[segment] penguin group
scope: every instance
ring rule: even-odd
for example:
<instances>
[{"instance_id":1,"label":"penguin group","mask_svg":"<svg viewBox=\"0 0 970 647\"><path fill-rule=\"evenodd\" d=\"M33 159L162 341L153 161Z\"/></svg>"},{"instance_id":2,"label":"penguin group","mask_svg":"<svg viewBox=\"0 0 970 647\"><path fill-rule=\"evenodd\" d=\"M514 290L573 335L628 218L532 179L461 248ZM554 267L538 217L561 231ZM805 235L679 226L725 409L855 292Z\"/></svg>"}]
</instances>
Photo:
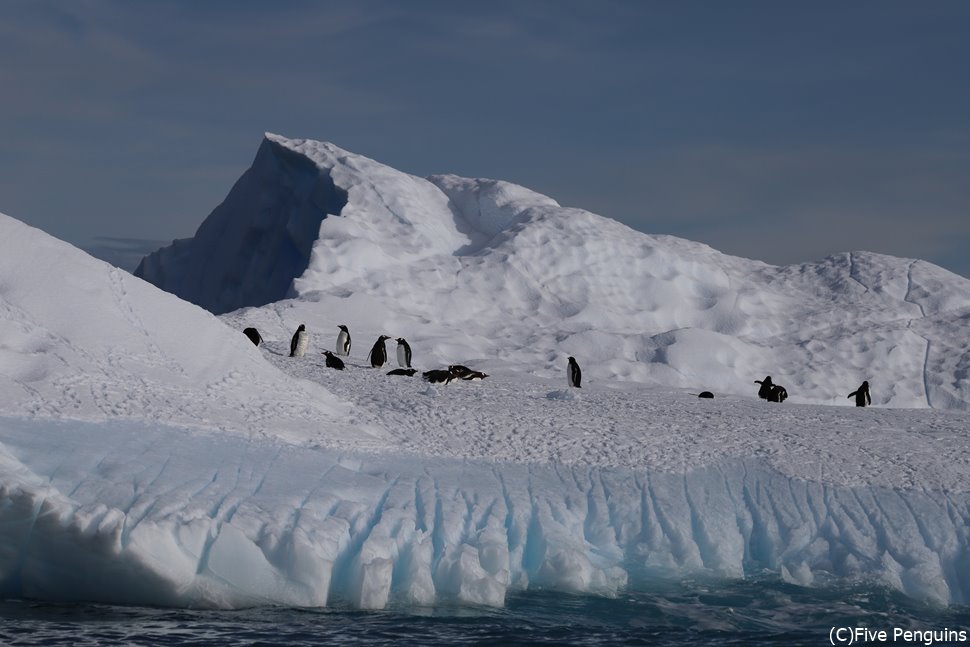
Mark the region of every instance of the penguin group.
<instances>
[{"instance_id":1,"label":"penguin group","mask_svg":"<svg viewBox=\"0 0 970 647\"><path fill-rule=\"evenodd\" d=\"M485 379L489 374L471 369L463 365L450 365L444 369L435 369L422 372L422 378L431 384L448 384L454 380L471 381ZM322 351L326 367L337 370L344 370L346 364L337 355L349 357L351 348L351 336L348 326L340 324L334 352L327 350ZM402 376L413 377L418 371L412 367L412 349L404 337L397 337L396 356L400 367L387 372L387 376ZM769 402L782 403L789 397L785 387L773 382L768 374L763 380L755 380L754 384L759 384L758 397ZM291 339L289 356L295 358L303 357L309 348L309 335L304 324L300 324ZM392 336L381 334L371 348L368 359L372 368L383 368L388 360L385 342ZM570 388L582 388L582 371L575 357L568 356L566 368L566 381ZM848 394L848 399L855 398L856 407L872 406L868 380L863 382L856 390ZM255 327L247 327L242 332L256 347L263 343L263 338ZM695 394L691 394L703 399L714 399L714 394L708 390Z\"/></svg>"},{"instance_id":2,"label":"penguin group","mask_svg":"<svg viewBox=\"0 0 970 647\"><path fill-rule=\"evenodd\" d=\"M759 398L772 402L780 403L785 401L788 396L787 390L782 386L773 383L770 375L761 380L755 380L754 383L761 385L758 392Z\"/></svg>"},{"instance_id":3,"label":"penguin group","mask_svg":"<svg viewBox=\"0 0 970 647\"><path fill-rule=\"evenodd\" d=\"M759 398L764 399L770 402L784 402L788 395L787 390L783 386L773 383L770 375L761 380L755 380L755 383L761 385L758 392ZM847 395L848 399L855 398L855 403L857 407L865 407L871 405L871 398L868 381L866 380L854 391Z\"/></svg>"},{"instance_id":4,"label":"penguin group","mask_svg":"<svg viewBox=\"0 0 970 647\"><path fill-rule=\"evenodd\" d=\"M486 373L457 364L449 365L446 369L425 371L421 374L425 380L434 383L449 383L453 380L474 381L489 377ZM338 333L334 350L321 350L327 369L342 370L346 369L346 363L340 356L349 357L352 344L350 331L347 325L341 324L338 328ZM386 372L388 376L403 376L412 377L419 371L412 367L412 348L404 337L396 337L397 346L396 355L399 367ZM381 333L366 357L372 368L382 368L389 362L385 342L393 337ZM309 347L309 334L304 323L300 324L291 337L289 357L294 358L304 357ZM243 332L254 345L258 346L264 341L256 328L248 327Z\"/></svg>"}]
</instances>

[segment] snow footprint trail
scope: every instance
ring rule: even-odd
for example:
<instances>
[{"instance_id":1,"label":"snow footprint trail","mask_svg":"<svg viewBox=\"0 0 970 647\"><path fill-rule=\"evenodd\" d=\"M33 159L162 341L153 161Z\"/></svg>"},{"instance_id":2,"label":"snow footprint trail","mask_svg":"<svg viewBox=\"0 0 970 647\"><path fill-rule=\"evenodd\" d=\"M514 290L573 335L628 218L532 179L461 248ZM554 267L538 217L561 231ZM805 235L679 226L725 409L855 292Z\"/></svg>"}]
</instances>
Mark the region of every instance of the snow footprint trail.
<instances>
[{"instance_id":1,"label":"snow footprint trail","mask_svg":"<svg viewBox=\"0 0 970 647\"><path fill-rule=\"evenodd\" d=\"M385 371L351 367L342 372L324 368L322 356L297 362L274 354L270 348L263 357L291 375L315 382L353 405L354 424L385 429L400 450L412 455L504 462L629 467L667 471L716 464L725 459L759 458L788 476L846 486L918 487L961 491L970 487L966 466L970 460L970 440L966 436L967 414L951 411L840 407L786 403L778 405L750 398L697 399L682 391L653 389L633 384L589 384L566 399L548 397L562 391L562 382L509 374L485 366L490 376L485 381L431 385L418 378L386 376Z\"/></svg>"},{"instance_id":2,"label":"snow footprint trail","mask_svg":"<svg viewBox=\"0 0 970 647\"><path fill-rule=\"evenodd\" d=\"M768 570L803 586L836 578L874 578L915 597L939 603L968 603L970 576L963 567L970 552L970 494L872 487L844 487L792 478L757 460L729 460L685 471L362 455L296 447L156 426L60 424L0 418L0 467L5 475L0 492L0 594L21 597L228 608L268 604L322 606L344 601L361 608L382 608L390 603L425 605L448 601L501 606L509 590L537 588L612 595L625 588L642 590L667 577L739 577ZM57 442L39 446L38 433Z\"/></svg>"}]
</instances>

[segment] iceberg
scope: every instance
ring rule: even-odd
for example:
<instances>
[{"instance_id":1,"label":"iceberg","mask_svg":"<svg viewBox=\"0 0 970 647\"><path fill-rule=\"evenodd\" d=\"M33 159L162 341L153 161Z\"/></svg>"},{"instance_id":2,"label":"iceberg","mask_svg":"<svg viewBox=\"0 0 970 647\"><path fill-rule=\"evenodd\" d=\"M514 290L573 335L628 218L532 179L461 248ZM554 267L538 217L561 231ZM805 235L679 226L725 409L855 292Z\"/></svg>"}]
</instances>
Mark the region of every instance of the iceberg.
<instances>
[{"instance_id":1,"label":"iceberg","mask_svg":"<svg viewBox=\"0 0 970 647\"><path fill-rule=\"evenodd\" d=\"M145 258L135 275L226 318L233 326L247 320L260 327L305 325L323 331L345 323L371 340L389 330L423 345L443 365L468 358L500 360L503 366L547 377L560 374L566 355L598 359L583 366L587 377L746 395L753 380L770 374L787 387L793 401L840 405L862 380L883 380L873 397L875 405L967 409L970 402L970 349L965 332L970 311L970 281L925 261L854 251L810 263L781 267L722 254L705 245L675 237L647 235L587 211L562 207L554 200L508 182L443 175L420 179L328 143L267 134L251 167L195 234ZM292 280L269 292L258 278L283 254ZM276 241L282 233L305 251L297 268L289 255L269 245L255 246L250 241Z\"/></svg>"},{"instance_id":2,"label":"iceberg","mask_svg":"<svg viewBox=\"0 0 970 647\"><path fill-rule=\"evenodd\" d=\"M543 589L612 596L683 578L735 579L767 573L801 586L870 580L937 604L970 604L969 281L923 261L856 252L786 268L728 256L689 240L643 234L507 182L446 176L416 178L325 143L267 135L255 162L194 238L157 251L131 276L12 218L0 214L0 592L7 597L219 608L277 605L316 607L345 603L365 609L444 603L501 606L510 593ZM418 376L389 376L366 362L366 351L380 334L408 338ZM489 374L482 381L428 384L419 372L460 363ZM321 350L334 348L340 323L350 326L355 342L344 371L327 369ZM783 404L760 401L753 380L770 373L792 396ZM304 358L288 358L289 336L303 322L311 345ZM865 378L871 384L874 407L856 409L846 397ZM566 356L583 365L583 389L566 387ZM256 348L241 331L257 327L265 342Z\"/></svg>"}]
</instances>

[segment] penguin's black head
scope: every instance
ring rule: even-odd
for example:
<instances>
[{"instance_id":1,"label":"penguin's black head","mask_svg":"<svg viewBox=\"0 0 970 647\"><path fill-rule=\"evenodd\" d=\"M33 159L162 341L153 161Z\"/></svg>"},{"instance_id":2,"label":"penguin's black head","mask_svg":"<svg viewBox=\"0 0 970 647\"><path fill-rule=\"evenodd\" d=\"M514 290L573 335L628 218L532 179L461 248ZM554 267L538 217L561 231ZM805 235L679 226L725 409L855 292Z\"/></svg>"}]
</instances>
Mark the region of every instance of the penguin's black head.
<instances>
[{"instance_id":1,"label":"penguin's black head","mask_svg":"<svg viewBox=\"0 0 970 647\"><path fill-rule=\"evenodd\" d=\"M869 385L868 381L864 381L862 384L862 388L867 389L868 389Z\"/></svg>"},{"instance_id":2,"label":"penguin's black head","mask_svg":"<svg viewBox=\"0 0 970 647\"><path fill-rule=\"evenodd\" d=\"M403 338L396 338L396 341L400 344L405 342L405 339Z\"/></svg>"},{"instance_id":3,"label":"penguin's black head","mask_svg":"<svg viewBox=\"0 0 970 647\"><path fill-rule=\"evenodd\" d=\"M574 357L570 356L569 358L568 356L568 360L570 363L574 363L576 361Z\"/></svg>"},{"instance_id":4,"label":"penguin's black head","mask_svg":"<svg viewBox=\"0 0 970 647\"><path fill-rule=\"evenodd\" d=\"M385 335L381 335L380 338L381 341L385 340L390 339L390 336Z\"/></svg>"},{"instance_id":5,"label":"penguin's black head","mask_svg":"<svg viewBox=\"0 0 970 647\"><path fill-rule=\"evenodd\" d=\"M301 331L305 331L305 326L304 324L300 324L297 330L298 332Z\"/></svg>"},{"instance_id":6,"label":"penguin's black head","mask_svg":"<svg viewBox=\"0 0 970 647\"><path fill-rule=\"evenodd\" d=\"M344 332L348 332L349 333L348 329L346 325L338 325L338 328Z\"/></svg>"}]
</instances>

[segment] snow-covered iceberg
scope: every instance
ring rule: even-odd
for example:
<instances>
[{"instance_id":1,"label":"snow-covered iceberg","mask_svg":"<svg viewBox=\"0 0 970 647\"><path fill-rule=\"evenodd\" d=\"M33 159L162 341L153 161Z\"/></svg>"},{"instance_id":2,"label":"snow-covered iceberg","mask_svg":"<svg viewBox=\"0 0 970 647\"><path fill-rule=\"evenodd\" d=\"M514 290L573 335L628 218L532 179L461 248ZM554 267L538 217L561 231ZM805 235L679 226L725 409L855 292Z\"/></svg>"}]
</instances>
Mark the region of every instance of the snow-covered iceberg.
<instances>
[{"instance_id":1,"label":"snow-covered iceberg","mask_svg":"<svg viewBox=\"0 0 970 647\"><path fill-rule=\"evenodd\" d=\"M735 578L767 572L802 586L868 579L932 602L970 604L970 418L967 409L968 281L927 263L858 252L785 269L732 257L685 240L645 235L508 183L443 176L416 179L327 144L269 136L250 170L195 238L147 258L140 273L177 293L196 281L195 298L215 311L250 305L217 317L8 217L0 218L0 595L210 607L429 604L447 601L501 606L509 592L544 588L608 596L678 578ZM437 385L368 368L367 351L379 334L407 337L421 370L460 362L490 374L484 381ZM320 351L334 346L338 324L349 324L355 340L345 371L327 369ZM793 395L781 406L756 399L753 380L771 372ZM312 339L307 357L288 358L289 337L302 322ZM857 410L845 396L868 377L877 407ZM576 355L584 369L583 389L565 388L565 356ZM253 283L281 254L290 265L272 281ZM255 325L266 341L257 349L240 331ZM701 388L716 391L713 401L691 396Z\"/></svg>"},{"instance_id":2,"label":"snow-covered iceberg","mask_svg":"<svg viewBox=\"0 0 970 647\"><path fill-rule=\"evenodd\" d=\"M567 355L577 356L589 378L747 394L753 381L769 374L787 387L793 401L849 405L845 395L865 379L880 386L873 391L877 405L967 409L970 403L969 280L924 261L860 252L840 254L815 263L779 267L722 254L705 245L669 236L650 236L586 211L561 207L552 199L507 182L442 176L419 179L327 143L266 135L254 163L194 237L147 256L135 274L217 314L248 306L266 306L267 315L246 314L266 326L305 324L328 335L337 324L347 324L371 340L386 329L420 342L435 360L446 363L456 355L489 360L508 368L545 376L558 375ZM270 289L262 279L285 265L289 282L280 278ZM293 311L280 322L278 303L291 298Z\"/></svg>"}]
</instances>

